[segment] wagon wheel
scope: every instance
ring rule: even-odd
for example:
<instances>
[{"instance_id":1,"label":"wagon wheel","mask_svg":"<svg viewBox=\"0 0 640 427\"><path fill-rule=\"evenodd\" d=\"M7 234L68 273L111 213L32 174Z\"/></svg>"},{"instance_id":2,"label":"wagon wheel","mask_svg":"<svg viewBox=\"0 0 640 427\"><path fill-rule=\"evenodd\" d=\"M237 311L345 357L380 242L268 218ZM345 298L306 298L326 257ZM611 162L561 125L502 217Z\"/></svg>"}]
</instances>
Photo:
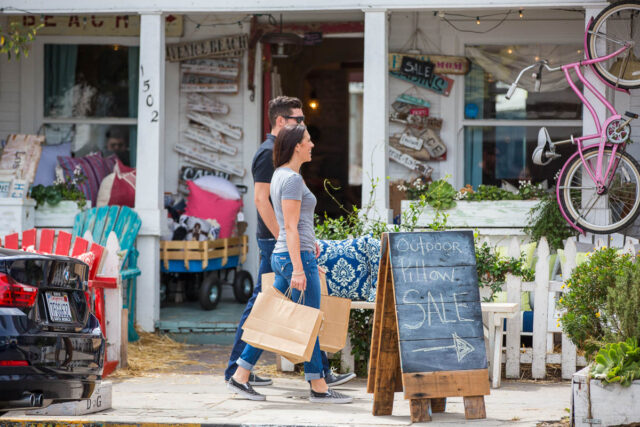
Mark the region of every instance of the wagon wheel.
<instances>
[{"instance_id":1,"label":"wagon wheel","mask_svg":"<svg viewBox=\"0 0 640 427\"><path fill-rule=\"evenodd\" d=\"M233 285L234 295L236 299L239 303L245 303L252 297L254 286L252 277L247 271L241 270L236 272L235 277Z\"/></svg>"},{"instance_id":2,"label":"wagon wheel","mask_svg":"<svg viewBox=\"0 0 640 427\"><path fill-rule=\"evenodd\" d=\"M200 287L199 296L200 305L205 310L213 310L217 305L220 300L222 293L222 287L215 272L210 272L205 275Z\"/></svg>"}]
</instances>

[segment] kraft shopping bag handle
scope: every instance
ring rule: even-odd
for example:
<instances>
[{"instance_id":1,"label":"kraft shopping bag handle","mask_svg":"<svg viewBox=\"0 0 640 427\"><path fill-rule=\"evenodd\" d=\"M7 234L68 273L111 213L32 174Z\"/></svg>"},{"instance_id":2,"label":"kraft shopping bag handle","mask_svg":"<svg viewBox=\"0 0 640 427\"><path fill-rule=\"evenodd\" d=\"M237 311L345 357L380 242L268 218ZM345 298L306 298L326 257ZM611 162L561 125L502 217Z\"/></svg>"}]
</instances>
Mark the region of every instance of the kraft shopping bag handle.
<instances>
[{"instance_id":1,"label":"kraft shopping bag handle","mask_svg":"<svg viewBox=\"0 0 640 427\"><path fill-rule=\"evenodd\" d=\"M284 296L285 295L288 298L293 301L292 298L292 291L293 289L290 285L285 292ZM297 302L299 304L303 304L304 306L304 296L305 292L301 291L300 294L299 298Z\"/></svg>"}]
</instances>

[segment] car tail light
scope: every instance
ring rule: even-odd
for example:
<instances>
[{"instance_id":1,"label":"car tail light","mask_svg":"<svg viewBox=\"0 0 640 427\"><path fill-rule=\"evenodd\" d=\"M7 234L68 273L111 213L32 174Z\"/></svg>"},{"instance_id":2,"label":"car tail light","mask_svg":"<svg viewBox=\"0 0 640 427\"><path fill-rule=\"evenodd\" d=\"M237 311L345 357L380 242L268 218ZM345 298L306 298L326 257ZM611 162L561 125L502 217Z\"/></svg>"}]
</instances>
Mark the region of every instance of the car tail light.
<instances>
[{"instance_id":1,"label":"car tail light","mask_svg":"<svg viewBox=\"0 0 640 427\"><path fill-rule=\"evenodd\" d=\"M37 287L14 282L13 280L9 278L6 274L0 273L0 306L11 307L32 307L35 303L38 291Z\"/></svg>"},{"instance_id":2,"label":"car tail light","mask_svg":"<svg viewBox=\"0 0 640 427\"><path fill-rule=\"evenodd\" d=\"M0 367L12 367L25 366L29 366L29 362L24 360L0 360Z\"/></svg>"}]
</instances>

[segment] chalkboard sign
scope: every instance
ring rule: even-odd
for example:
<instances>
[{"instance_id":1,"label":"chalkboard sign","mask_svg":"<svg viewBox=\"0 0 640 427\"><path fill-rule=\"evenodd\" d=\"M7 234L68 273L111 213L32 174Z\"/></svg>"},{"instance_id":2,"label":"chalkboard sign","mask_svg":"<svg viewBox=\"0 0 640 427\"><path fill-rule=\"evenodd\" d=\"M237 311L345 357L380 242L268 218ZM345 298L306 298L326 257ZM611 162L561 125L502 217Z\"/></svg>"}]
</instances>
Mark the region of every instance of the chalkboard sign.
<instances>
[{"instance_id":1,"label":"chalkboard sign","mask_svg":"<svg viewBox=\"0 0 640 427\"><path fill-rule=\"evenodd\" d=\"M400 69L403 74L410 75L420 77L427 79L431 79L433 74L435 65L431 62L423 61L411 57L405 56L402 59L401 67Z\"/></svg>"},{"instance_id":2,"label":"chalkboard sign","mask_svg":"<svg viewBox=\"0 0 640 427\"><path fill-rule=\"evenodd\" d=\"M472 231L437 233L394 233L389 236L391 269L393 277L398 325L402 373L482 369L487 368L474 248Z\"/></svg>"},{"instance_id":3,"label":"chalkboard sign","mask_svg":"<svg viewBox=\"0 0 640 427\"><path fill-rule=\"evenodd\" d=\"M484 395L489 394L489 384L473 236L471 231L436 232L388 233L383 235L368 382L368 392L374 393L373 415L391 415L394 391L404 391L405 399L411 399L411 417L413 422L430 420L431 411L444 410L445 397L464 396L466 418L485 418Z\"/></svg>"}]
</instances>

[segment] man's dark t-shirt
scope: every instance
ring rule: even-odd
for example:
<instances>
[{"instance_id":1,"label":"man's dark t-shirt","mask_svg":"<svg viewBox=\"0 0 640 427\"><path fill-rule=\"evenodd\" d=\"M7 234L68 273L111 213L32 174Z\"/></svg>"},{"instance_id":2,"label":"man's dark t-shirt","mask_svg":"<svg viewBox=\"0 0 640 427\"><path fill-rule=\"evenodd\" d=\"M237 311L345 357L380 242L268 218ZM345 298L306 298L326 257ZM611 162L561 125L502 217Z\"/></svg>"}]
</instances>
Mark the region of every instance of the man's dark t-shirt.
<instances>
[{"instance_id":1,"label":"man's dark t-shirt","mask_svg":"<svg viewBox=\"0 0 640 427\"><path fill-rule=\"evenodd\" d=\"M273 159L273 152L275 136L271 134L267 134L266 140L261 144L252 161L252 172L254 183L270 183L274 172ZM274 237L265 224L258 213L257 218L258 222L257 227L256 237L260 239L273 239Z\"/></svg>"}]
</instances>

